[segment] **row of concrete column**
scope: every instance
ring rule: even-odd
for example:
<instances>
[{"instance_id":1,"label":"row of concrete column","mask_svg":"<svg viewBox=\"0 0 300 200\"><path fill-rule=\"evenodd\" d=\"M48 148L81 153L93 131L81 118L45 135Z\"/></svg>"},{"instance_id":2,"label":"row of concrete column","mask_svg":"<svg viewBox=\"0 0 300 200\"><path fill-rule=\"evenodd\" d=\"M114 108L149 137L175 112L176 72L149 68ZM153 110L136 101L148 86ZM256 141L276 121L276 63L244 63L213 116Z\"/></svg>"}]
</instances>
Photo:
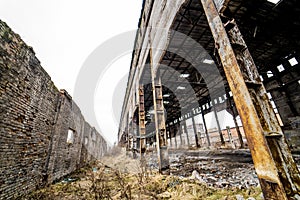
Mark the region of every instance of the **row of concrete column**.
<instances>
[{"instance_id":1,"label":"row of concrete column","mask_svg":"<svg viewBox=\"0 0 300 200\"><path fill-rule=\"evenodd\" d=\"M272 107L267 96L266 91L259 77L258 71L245 42L234 20L220 15L216 7L214 0L200 0L202 6L209 26L216 45L216 49L218 53L229 87L232 92L236 105L238 111L243 122L248 145L251 153L258 178L261 184L265 199L299 199L300 184L300 180L299 171L294 161ZM155 129L156 145L158 157L159 172L169 171L168 150L168 139L172 140L172 133L182 131L182 127L179 128L173 125L166 129L165 118L163 110L162 88L159 75L155 74L158 69L153 69L152 62L152 53L150 48L150 61L153 98L155 121ZM128 147L136 149L137 138L132 134L134 129L132 119L127 119L128 124L127 135ZM217 120L221 144L225 143L222 133L220 129L220 124ZM194 127L196 147L200 146L197 134ZM140 137L141 149L144 149L145 139ZM145 127L144 130L140 130L140 136L146 136ZM207 140L211 142L206 127L206 134ZM179 134L179 140L182 141L184 133ZM213 111L216 116L217 111L213 106ZM242 146L242 137L238 137ZM139 112L140 117L146 113ZM178 145L178 139L173 142ZM231 103L229 109L233 109ZM144 153L140 150L142 157ZM140 127L143 122L139 122ZM234 116L237 114L233 111ZM226 24L222 23L226 20ZM192 118L194 124L194 119Z\"/></svg>"},{"instance_id":2,"label":"row of concrete column","mask_svg":"<svg viewBox=\"0 0 300 200\"><path fill-rule=\"evenodd\" d=\"M204 128L204 132L200 133L197 129L196 120L195 116L191 116L190 118L192 122L193 134L189 134L187 126L186 120L179 121L178 119L176 124L166 126L165 120L161 121L160 125L164 129L157 130L161 135L157 138L158 144L161 143L165 146L170 148L193 147L199 148L200 147L211 147L211 139L209 135L208 130L206 123L204 111L201 105L200 106L202 121ZM146 131L145 120L144 93L143 85L139 85L139 105L137 109L138 112L139 113L130 119L128 114L127 119L128 124L127 129L128 136L127 143L128 141L127 147L134 152L134 156L137 152L143 154L146 150L146 142L145 135L147 135ZM230 106L229 107L233 114L233 120L235 124L239 142L239 147L244 147L243 139L236 120L237 114L233 107L233 103L228 94L227 93ZM216 109L215 107L212 108L217 124L219 138L221 145L225 145L224 137L220 125ZM230 130L228 130L228 138L232 144L233 139L231 135ZM164 119L164 113L160 112L162 116ZM162 95L160 95L160 101L162 101ZM160 89L157 85L155 89ZM157 102L157 99L154 99L154 102ZM152 137L156 136L156 134L153 136Z\"/></svg>"}]
</instances>

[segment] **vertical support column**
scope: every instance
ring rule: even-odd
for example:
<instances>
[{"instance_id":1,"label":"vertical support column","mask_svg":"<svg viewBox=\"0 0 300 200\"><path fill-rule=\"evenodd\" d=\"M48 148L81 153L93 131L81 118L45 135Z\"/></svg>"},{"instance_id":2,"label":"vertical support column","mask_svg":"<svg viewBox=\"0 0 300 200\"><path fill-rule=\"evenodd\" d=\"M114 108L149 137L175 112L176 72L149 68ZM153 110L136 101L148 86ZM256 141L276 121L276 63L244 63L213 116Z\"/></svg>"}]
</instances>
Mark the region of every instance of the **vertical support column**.
<instances>
[{"instance_id":1,"label":"vertical support column","mask_svg":"<svg viewBox=\"0 0 300 200\"><path fill-rule=\"evenodd\" d=\"M141 85L139 87L139 124L140 142L140 155L142 160L142 156L143 157L146 150L146 142L145 137L144 139L146 133L145 124L145 118L144 101L144 87L145 86Z\"/></svg>"},{"instance_id":2,"label":"vertical support column","mask_svg":"<svg viewBox=\"0 0 300 200\"><path fill-rule=\"evenodd\" d=\"M184 127L184 131L186 135L187 146L189 147L190 145L189 137L186 129ZM182 133L182 125L180 121L179 120L179 126ZM185 124L185 123L184 122L184 124Z\"/></svg>"},{"instance_id":3,"label":"vertical support column","mask_svg":"<svg viewBox=\"0 0 300 200\"><path fill-rule=\"evenodd\" d=\"M226 92L226 95L230 105L230 109L233 115L233 119L236 129L238 137L239 138L240 148L244 148L244 144L241 132L240 131L236 118L237 116L237 114L234 108L233 107L234 102L232 102L230 95L229 96L228 92Z\"/></svg>"},{"instance_id":4,"label":"vertical support column","mask_svg":"<svg viewBox=\"0 0 300 200\"><path fill-rule=\"evenodd\" d=\"M182 147L184 145L182 137L182 130L180 128L180 124L175 125L177 126L177 133L179 134L180 140L180 147Z\"/></svg>"},{"instance_id":5,"label":"vertical support column","mask_svg":"<svg viewBox=\"0 0 300 200\"><path fill-rule=\"evenodd\" d=\"M130 136L129 138L130 133L129 120L129 112L127 115L127 144L126 153L129 153L130 145Z\"/></svg>"},{"instance_id":6,"label":"vertical support column","mask_svg":"<svg viewBox=\"0 0 300 200\"><path fill-rule=\"evenodd\" d=\"M162 89L161 80L159 75L154 73L153 69L151 64L152 79L153 95L153 100L155 116L156 138L157 150L158 156L159 172L169 174L169 158L167 144L166 132L165 123L164 107L163 102Z\"/></svg>"},{"instance_id":7,"label":"vertical support column","mask_svg":"<svg viewBox=\"0 0 300 200\"><path fill-rule=\"evenodd\" d=\"M194 133L195 140L196 146L198 149L200 147L198 139L197 130L195 121L194 116L190 117L192 118L192 122Z\"/></svg>"},{"instance_id":8,"label":"vertical support column","mask_svg":"<svg viewBox=\"0 0 300 200\"><path fill-rule=\"evenodd\" d=\"M132 123L130 120L128 123L128 152L130 156L130 151L132 151L133 145L133 140L132 127Z\"/></svg>"},{"instance_id":9,"label":"vertical support column","mask_svg":"<svg viewBox=\"0 0 300 200\"><path fill-rule=\"evenodd\" d=\"M178 147L176 136L176 132L177 133L174 126L173 126L172 130L174 137L175 145L175 149L179 148Z\"/></svg>"},{"instance_id":10,"label":"vertical support column","mask_svg":"<svg viewBox=\"0 0 300 200\"><path fill-rule=\"evenodd\" d=\"M169 128L167 132L168 134L169 139L168 143L170 146L171 148L173 144L172 143L172 137L170 129Z\"/></svg>"},{"instance_id":11,"label":"vertical support column","mask_svg":"<svg viewBox=\"0 0 300 200\"><path fill-rule=\"evenodd\" d=\"M133 116L132 125L132 131L133 135L132 140L132 150L133 158L136 159L137 157L137 153L136 155L137 149L137 126L135 116Z\"/></svg>"},{"instance_id":12,"label":"vertical support column","mask_svg":"<svg viewBox=\"0 0 300 200\"><path fill-rule=\"evenodd\" d=\"M215 106L216 105L214 101L212 99L213 105L213 110L214 114L217 124L218 131L220 136L221 144L224 145L225 143L222 131L220 125L219 120Z\"/></svg>"},{"instance_id":13,"label":"vertical support column","mask_svg":"<svg viewBox=\"0 0 300 200\"><path fill-rule=\"evenodd\" d=\"M189 137L187 127L185 119L183 122L182 120L184 128L184 132L185 132L188 139L187 139L190 147Z\"/></svg>"},{"instance_id":14,"label":"vertical support column","mask_svg":"<svg viewBox=\"0 0 300 200\"><path fill-rule=\"evenodd\" d=\"M231 28L228 32L229 38L220 18L219 14L214 4L213 0L201 0L210 27L215 41L217 45L219 54L230 88L232 92L236 107L241 117L248 143L252 156L254 164L264 195L265 199L280 199L284 200L291 199L299 199L300 187L300 175L284 137L266 93L265 89L261 81L256 67L244 41L241 34L236 25L231 20ZM236 47L233 49L231 43ZM241 69L244 73L242 75Z\"/></svg>"},{"instance_id":15,"label":"vertical support column","mask_svg":"<svg viewBox=\"0 0 300 200\"><path fill-rule=\"evenodd\" d=\"M205 134L207 139L208 145L209 148L211 145L209 136L207 127L205 117L204 111L202 107L203 106L200 106L202 118L205 130Z\"/></svg>"},{"instance_id":16,"label":"vertical support column","mask_svg":"<svg viewBox=\"0 0 300 200\"><path fill-rule=\"evenodd\" d=\"M235 150L236 147L234 143L233 142L232 134L231 131L230 126L226 126L228 137L231 144L233 149L234 148Z\"/></svg>"}]
</instances>

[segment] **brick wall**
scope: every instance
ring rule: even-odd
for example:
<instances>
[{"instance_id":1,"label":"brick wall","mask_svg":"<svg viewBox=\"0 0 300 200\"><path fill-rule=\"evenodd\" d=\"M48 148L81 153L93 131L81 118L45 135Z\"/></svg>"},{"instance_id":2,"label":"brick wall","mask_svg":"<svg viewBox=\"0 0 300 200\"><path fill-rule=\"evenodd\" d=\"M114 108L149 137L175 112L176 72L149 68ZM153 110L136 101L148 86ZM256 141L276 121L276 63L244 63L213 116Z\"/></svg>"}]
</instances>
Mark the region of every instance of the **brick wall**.
<instances>
[{"instance_id":1,"label":"brick wall","mask_svg":"<svg viewBox=\"0 0 300 200\"><path fill-rule=\"evenodd\" d=\"M99 158L105 153L107 144L98 132L87 123L82 115L80 110L66 91L57 89L53 83L50 77L41 66L39 61L35 56L33 49L25 44L18 35L14 33L5 23L0 20L0 199L10 199L24 194L64 176L68 174L92 159Z\"/></svg>"}]
</instances>

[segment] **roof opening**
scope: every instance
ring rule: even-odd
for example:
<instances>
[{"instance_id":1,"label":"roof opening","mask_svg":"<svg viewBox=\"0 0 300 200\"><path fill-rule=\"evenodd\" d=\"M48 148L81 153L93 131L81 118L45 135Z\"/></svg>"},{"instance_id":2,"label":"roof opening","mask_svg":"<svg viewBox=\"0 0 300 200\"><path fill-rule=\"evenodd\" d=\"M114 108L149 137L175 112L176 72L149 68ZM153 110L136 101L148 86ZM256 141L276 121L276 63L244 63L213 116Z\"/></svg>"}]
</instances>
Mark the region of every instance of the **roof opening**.
<instances>
[{"instance_id":1,"label":"roof opening","mask_svg":"<svg viewBox=\"0 0 300 200\"><path fill-rule=\"evenodd\" d=\"M180 77L182 78L186 78L190 76L190 74L181 74Z\"/></svg>"},{"instance_id":2,"label":"roof opening","mask_svg":"<svg viewBox=\"0 0 300 200\"><path fill-rule=\"evenodd\" d=\"M281 72L285 70L285 69L282 64L280 65L278 65L277 68L279 72Z\"/></svg>"},{"instance_id":3,"label":"roof opening","mask_svg":"<svg viewBox=\"0 0 300 200\"><path fill-rule=\"evenodd\" d=\"M292 58L288 60L292 67L293 66L298 64L298 62L295 58L294 56L293 58Z\"/></svg>"},{"instance_id":4,"label":"roof opening","mask_svg":"<svg viewBox=\"0 0 300 200\"><path fill-rule=\"evenodd\" d=\"M276 4L281 1L279 0L267 0L270 2Z\"/></svg>"},{"instance_id":5,"label":"roof opening","mask_svg":"<svg viewBox=\"0 0 300 200\"><path fill-rule=\"evenodd\" d=\"M267 74L268 78L273 77L273 75L272 71L267 71Z\"/></svg>"}]
</instances>

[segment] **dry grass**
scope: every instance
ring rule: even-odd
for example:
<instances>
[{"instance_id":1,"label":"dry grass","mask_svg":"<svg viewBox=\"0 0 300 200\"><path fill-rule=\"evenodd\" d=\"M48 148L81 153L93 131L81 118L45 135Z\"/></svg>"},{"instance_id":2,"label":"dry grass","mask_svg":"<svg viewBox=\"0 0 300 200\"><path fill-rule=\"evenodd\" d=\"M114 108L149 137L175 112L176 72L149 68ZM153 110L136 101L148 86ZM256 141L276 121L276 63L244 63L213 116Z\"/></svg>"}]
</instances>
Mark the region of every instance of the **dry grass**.
<instances>
[{"instance_id":1,"label":"dry grass","mask_svg":"<svg viewBox=\"0 0 300 200\"><path fill-rule=\"evenodd\" d=\"M245 198L252 197L259 200L261 192L260 188L239 189L235 188L218 189L210 187L193 179L161 175L155 172L148 172L143 163L131 167L132 163L126 156L120 155L115 155L112 157L108 157L104 159L105 162L109 162L110 166L101 162L97 162L70 175L73 179L75 176L79 180L72 182L60 182L43 189L37 191L22 199L41 199L54 200L68 199L72 200L81 199L89 200L90 199L139 199L143 200L148 199L168 199L179 200L194 199L217 200L221 199L225 200L235 200L237 194L241 195ZM96 167L97 171L93 171Z\"/></svg>"}]
</instances>

